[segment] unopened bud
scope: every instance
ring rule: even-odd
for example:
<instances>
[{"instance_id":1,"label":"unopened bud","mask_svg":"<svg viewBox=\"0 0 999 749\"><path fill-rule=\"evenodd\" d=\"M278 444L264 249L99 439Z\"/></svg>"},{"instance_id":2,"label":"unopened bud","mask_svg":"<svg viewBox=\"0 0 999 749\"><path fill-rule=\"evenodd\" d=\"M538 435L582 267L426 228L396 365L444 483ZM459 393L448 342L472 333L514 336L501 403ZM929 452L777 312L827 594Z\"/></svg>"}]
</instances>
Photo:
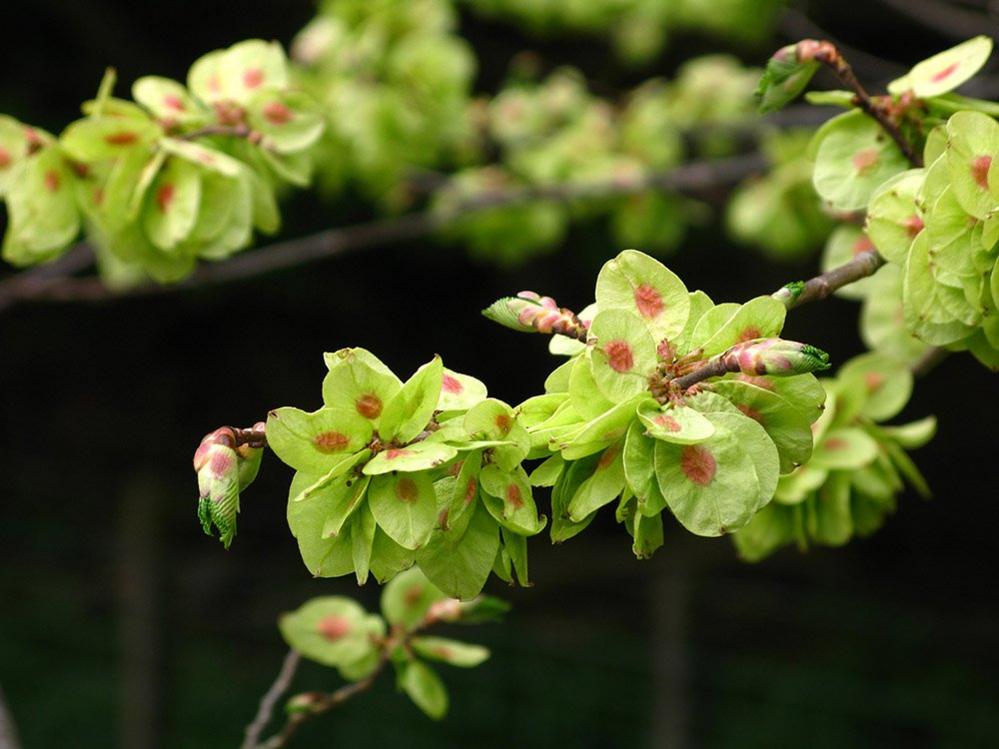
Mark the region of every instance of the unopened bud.
<instances>
[{"instance_id":1,"label":"unopened bud","mask_svg":"<svg viewBox=\"0 0 999 749\"><path fill-rule=\"evenodd\" d=\"M532 291L522 291L515 297L506 297L499 300L483 311L483 315L489 319L511 329L523 332L538 332L546 334L559 334L580 340L586 340L588 326L577 317L571 310L559 307L553 298L541 296Z\"/></svg>"},{"instance_id":2,"label":"unopened bud","mask_svg":"<svg viewBox=\"0 0 999 749\"><path fill-rule=\"evenodd\" d=\"M829 357L827 353L811 345L777 338L767 338L747 341L733 346L719 356L728 371L737 371L750 375L766 375L787 376L803 374L829 369Z\"/></svg>"},{"instance_id":3,"label":"unopened bud","mask_svg":"<svg viewBox=\"0 0 999 749\"><path fill-rule=\"evenodd\" d=\"M323 700L324 696L322 692L305 692L293 696L287 702L285 706L286 714L291 715L302 713L310 713Z\"/></svg>"},{"instance_id":4,"label":"unopened bud","mask_svg":"<svg viewBox=\"0 0 999 749\"><path fill-rule=\"evenodd\" d=\"M213 526L218 530L220 539L225 548L229 547L236 532L236 516L239 510L239 493L255 479L262 456L262 449L245 443L238 444L236 431L229 427L221 427L203 438L194 456L194 467L198 477L199 495L198 516L206 535L212 535ZM258 423L253 430L262 432L264 424Z\"/></svg>"},{"instance_id":5,"label":"unopened bud","mask_svg":"<svg viewBox=\"0 0 999 749\"><path fill-rule=\"evenodd\" d=\"M789 45L777 51L769 60L757 91L757 95L760 100L760 111L765 113L778 110L797 97L810 81L820 64L815 58L815 42L806 40L794 45Z\"/></svg>"}]
</instances>

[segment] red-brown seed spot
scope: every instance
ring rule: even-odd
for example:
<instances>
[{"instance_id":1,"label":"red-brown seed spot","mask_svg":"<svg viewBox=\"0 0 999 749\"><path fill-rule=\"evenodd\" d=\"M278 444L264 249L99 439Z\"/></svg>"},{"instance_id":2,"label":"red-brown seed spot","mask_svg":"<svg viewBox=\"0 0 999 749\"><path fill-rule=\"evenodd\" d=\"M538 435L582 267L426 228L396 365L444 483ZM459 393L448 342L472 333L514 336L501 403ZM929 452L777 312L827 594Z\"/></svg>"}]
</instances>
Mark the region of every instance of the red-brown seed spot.
<instances>
[{"instance_id":1,"label":"red-brown seed spot","mask_svg":"<svg viewBox=\"0 0 999 749\"><path fill-rule=\"evenodd\" d=\"M757 410L745 404L736 404L738 409L746 416L762 424L763 420L762 414Z\"/></svg>"},{"instance_id":2,"label":"red-brown seed spot","mask_svg":"<svg viewBox=\"0 0 999 749\"><path fill-rule=\"evenodd\" d=\"M220 80L218 74L213 74L208 82L208 86L210 91L217 93L221 91L221 85Z\"/></svg>"},{"instance_id":3,"label":"red-brown seed spot","mask_svg":"<svg viewBox=\"0 0 999 749\"><path fill-rule=\"evenodd\" d=\"M869 393L873 393L882 387L885 381L884 377L881 373L875 372L870 372L865 375L865 383Z\"/></svg>"},{"instance_id":4,"label":"red-brown seed spot","mask_svg":"<svg viewBox=\"0 0 999 749\"><path fill-rule=\"evenodd\" d=\"M130 131L121 131L106 135L104 139L109 145L118 146L125 146L135 143L138 139L137 133Z\"/></svg>"},{"instance_id":5,"label":"red-brown seed spot","mask_svg":"<svg viewBox=\"0 0 999 749\"><path fill-rule=\"evenodd\" d=\"M851 248L851 252L854 257L864 252L873 251L875 248L873 243L866 234L861 234L853 244Z\"/></svg>"},{"instance_id":6,"label":"red-brown seed spot","mask_svg":"<svg viewBox=\"0 0 999 749\"><path fill-rule=\"evenodd\" d=\"M95 187L92 193L92 198L95 205L100 206L103 204L105 195L104 189L100 187Z\"/></svg>"},{"instance_id":7,"label":"red-brown seed spot","mask_svg":"<svg viewBox=\"0 0 999 749\"><path fill-rule=\"evenodd\" d=\"M324 618L319 621L316 628L319 634L324 638L331 641L335 641L341 638L350 632L352 627L350 621L344 617L336 615L331 615Z\"/></svg>"},{"instance_id":8,"label":"red-brown seed spot","mask_svg":"<svg viewBox=\"0 0 999 749\"><path fill-rule=\"evenodd\" d=\"M630 345L626 342L622 340L609 341L603 348L608 358L608 362L611 368L617 372L622 373L626 373L632 370L634 366L633 354Z\"/></svg>"},{"instance_id":9,"label":"red-brown seed spot","mask_svg":"<svg viewBox=\"0 0 999 749\"><path fill-rule=\"evenodd\" d=\"M451 649L444 646L437 646L432 651L436 656L442 659L448 659L452 657L452 653Z\"/></svg>"},{"instance_id":10,"label":"red-brown seed spot","mask_svg":"<svg viewBox=\"0 0 999 749\"><path fill-rule=\"evenodd\" d=\"M753 340L762 337L761 331L756 326L750 326L743 329L738 336L738 342L743 342Z\"/></svg>"},{"instance_id":11,"label":"red-brown seed spot","mask_svg":"<svg viewBox=\"0 0 999 749\"><path fill-rule=\"evenodd\" d=\"M415 585L408 588L405 592L403 598L405 606L411 608L417 605L421 600L425 589L419 585Z\"/></svg>"},{"instance_id":12,"label":"red-brown seed spot","mask_svg":"<svg viewBox=\"0 0 999 749\"><path fill-rule=\"evenodd\" d=\"M474 498L476 492L477 486L476 480L472 478L468 483L466 487L464 497L464 501L465 505L470 504Z\"/></svg>"},{"instance_id":13,"label":"red-brown seed spot","mask_svg":"<svg viewBox=\"0 0 999 749\"><path fill-rule=\"evenodd\" d=\"M355 403L355 407L358 413L364 417L370 419L375 419L379 417L383 406L381 399L374 394L369 393L360 396Z\"/></svg>"},{"instance_id":14,"label":"red-brown seed spot","mask_svg":"<svg viewBox=\"0 0 999 749\"><path fill-rule=\"evenodd\" d=\"M522 496L519 486L515 484L509 484L507 487L505 492L507 501L516 509L520 509L524 506L524 502Z\"/></svg>"},{"instance_id":15,"label":"red-brown seed spot","mask_svg":"<svg viewBox=\"0 0 999 749\"><path fill-rule=\"evenodd\" d=\"M385 451L386 460L392 460L413 454L413 451L402 448L391 448Z\"/></svg>"},{"instance_id":16,"label":"red-brown seed spot","mask_svg":"<svg viewBox=\"0 0 999 749\"><path fill-rule=\"evenodd\" d=\"M207 152L203 151L199 151L197 155L198 161L204 164L209 165L214 164L216 160L214 156Z\"/></svg>"},{"instance_id":17,"label":"red-brown seed spot","mask_svg":"<svg viewBox=\"0 0 999 749\"><path fill-rule=\"evenodd\" d=\"M823 446L826 450L836 451L844 449L848 443L844 440L840 438L831 438L826 440Z\"/></svg>"},{"instance_id":18,"label":"red-brown seed spot","mask_svg":"<svg viewBox=\"0 0 999 749\"><path fill-rule=\"evenodd\" d=\"M317 450L324 453L334 453L342 451L349 445L349 438L345 434L335 431L330 431L318 434L313 439L313 443Z\"/></svg>"},{"instance_id":19,"label":"red-brown seed spot","mask_svg":"<svg viewBox=\"0 0 999 749\"><path fill-rule=\"evenodd\" d=\"M163 96L163 104L168 108L177 111L183 111L185 107L181 98L173 94L168 94Z\"/></svg>"},{"instance_id":20,"label":"red-brown seed spot","mask_svg":"<svg viewBox=\"0 0 999 749\"><path fill-rule=\"evenodd\" d=\"M907 233L910 238L914 238L924 227L924 222L917 214L913 214L905 221L904 225Z\"/></svg>"},{"instance_id":21,"label":"red-brown seed spot","mask_svg":"<svg viewBox=\"0 0 999 749\"><path fill-rule=\"evenodd\" d=\"M860 175L869 170L878 164L880 158L878 150L874 148L864 149L855 153L852 159L853 166Z\"/></svg>"},{"instance_id":22,"label":"red-brown seed spot","mask_svg":"<svg viewBox=\"0 0 999 749\"><path fill-rule=\"evenodd\" d=\"M166 213L175 196L175 186L172 184L163 184L158 190L155 198L159 209L162 213Z\"/></svg>"},{"instance_id":23,"label":"red-brown seed spot","mask_svg":"<svg viewBox=\"0 0 999 749\"><path fill-rule=\"evenodd\" d=\"M452 464L448 469L448 475L453 477L457 477L460 473L464 461L460 461Z\"/></svg>"},{"instance_id":24,"label":"red-brown seed spot","mask_svg":"<svg viewBox=\"0 0 999 749\"><path fill-rule=\"evenodd\" d=\"M512 426L510 415L503 413L496 415L494 422L496 426L502 434L508 433Z\"/></svg>"},{"instance_id":25,"label":"red-brown seed spot","mask_svg":"<svg viewBox=\"0 0 999 749\"><path fill-rule=\"evenodd\" d=\"M659 414L654 420L655 423L670 432L677 432L682 430L682 426L680 424L672 415L666 414Z\"/></svg>"},{"instance_id":26,"label":"red-brown seed spot","mask_svg":"<svg viewBox=\"0 0 999 749\"><path fill-rule=\"evenodd\" d=\"M255 88L261 85L264 80L264 74L262 70L258 68L253 68L246 70L243 74L243 82L246 88Z\"/></svg>"},{"instance_id":27,"label":"red-brown seed spot","mask_svg":"<svg viewBox=\"0 0 999 749\"><path fill-rule=\"evenodd\" d=\"M597 466L597 470L605 469L613 463L620 450L619 446L612 446L604 451L599 460Z\"/></svg>"},{"instance_id":28,"label":"red-brown seed spot","mask_svg":"<svg viewBox=\"0 0 999 749\"><path fill-rule=\"evenodd\" d=\"M446 392L453 394L457 394L462 392L464 388L458 379L450 375L444 374L442 381L442 389Z\"/></svg>"},{"instance_id":29,"label":"red-brown seed spot","mask_svg":"<svg viewBox=\"0 0 999 749\"><path fill-rule=\"evenodd\" d=\"M403 502L413 502L417 500L419 494L417 485L411 478L403 477L396 484L394 490L397 499Z\"/></svg>"},{"instance_id":30,"label":"red-brown seed spot","mask_svg":"<svg viewBox=\"0 0 999 749\"><path fill-rule=\"evenodd\" d=\"M665 306L661 294L651 284L645 283L636 288L634 294L635 303L640 314L646 318L654 318L660 314Z\"/></svg>"},{"instance_id":31,"label":"red-brown seed spot","mask_svg":"<svg viewBox=\"0 0 999 749\"><path fill-rule=\"evenodd\" d=\"M737 379L761 388L768 390L774 390L774 384L769 378L743 374L737 375Z\"/></svg>"},{"instance_id":32,"label":"red-brown seed spot","mask_svg":"<svg viewBox=\"0 0 999 749\"><path fill-rule=\"evenodd\" d=\"M449 508L445 508L438 514L438 527L444 530L448 530L449 512Z\"/></svg>"},{"instance_id":33,"label":"red-brown seed spot","mask_svg":"<svg viewBox=\"0 0 999 749\"><path fill-rule=\"evenodd\" d=\"M50 192L55 192L59 190L61 181L58 173L54 170L48 170L44 176L44 187Z\"/></svg>"},{"instance_id":34,"label":"red-brown seed spot","mask_svg":"<svg viewBox=\"0 0 999 749\"><path fill-rule=\"evenodd\" d=\"M271 101L264 105L262 112L263 116L273 125L284 125L294 117L292 112L284 103L277 101Z\"/></svg>"},{"instance_id":35,"label":"red-brown seed spot","mask_svg":"<svg viewBox=\"0 0 999 749\"><path fill-rule=\"evenodd\" d=\"M221 475L227 472L232 466L232 457L224 452L218 451L212 456L210 463L210 470L217 475Z\"/></svg>"},{"instance_id":36,"label":"red-brown seed spot","mask_svg":"<svg viewBox=\"0 0 999 749\"><path fill-rule=\"evenodd\" d=\"M4 169L8 168L11 164L13 159L8 151L2 147L0 147L0 169Z\"/></svg>"},{"instance_id":37,"label":"red-brown seed spot","mask_svg":"<svg viewBox=\"0 0 999 749\"><path fill-rule=\"evenodd\" d=\"M934 74L931 78L931 82L940 82L942 81L954 73L958 68L959 64L955 62L946 67Z\"/></svg>"},{"instance_id":38,"label":"red-brown seed spot","mask_svg":"<svg viewBox=\"0 0 999 749\"><path fill-rule=\"evenodd\" d=\"M986 155L976 157L973 161L971 169L974 180L981 188L988 189L988 175L992 161L992 156Z\"/></svg>"},{"instance_id":39,"label":"red-brown seed spot","mask_svg":"<svg viewBox=\"0 0 999 749\"><path fill-rule=\"evenodd\" d=\"M691 482L701 486L709 486L715 475L717 466L715 458L709 450L699 445L689 445L684 447L681 453L681 468L684 474Z\"/></svg>"}]
</instances>

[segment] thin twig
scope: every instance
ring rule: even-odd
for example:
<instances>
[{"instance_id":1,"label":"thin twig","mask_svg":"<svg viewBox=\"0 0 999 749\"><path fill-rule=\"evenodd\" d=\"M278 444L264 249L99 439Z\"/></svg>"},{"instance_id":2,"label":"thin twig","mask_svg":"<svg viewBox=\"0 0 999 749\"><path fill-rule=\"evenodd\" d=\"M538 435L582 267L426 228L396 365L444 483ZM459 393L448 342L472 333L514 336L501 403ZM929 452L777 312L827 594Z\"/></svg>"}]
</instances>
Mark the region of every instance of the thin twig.
<instances>
[{"instance_id":1,"label":"thin twig","mask_svg":"<svg viewBox=\"0 0 999 749\"><path fill-rule=\"evenodd\" d=\"M730 361L719 358L712 358L703 366L681 377L675 379L671 384L676 387L679 391L684 391L696 384L706 379L721 376L733 371L739 371L737 367L733 370L730 366Z\"/></svg>"},{"instance_id":2,"label":"thin twig","mask_svg":"<svg viewBox=\"0 0 999 749\"><path fill-rule=\"evenodd\" d=\"M183 282L172 285L144 284L125 289L108 289L98 277L73 278L68 276L50 279L43 284L12 283L6 298L0 293L0 309L17 301L93 302L119 298L161 295L181 290L237 281L344 253L422 237L452 225L474 212L539 201L566 203L578 200L618 197L656 190L696 193L710 188L731 185L767 166L763 155L752 153L725 159L689 163L669 171L642 176L591 182L522 187L483 193L436 210L377 220L349 227L328 230L304 237L280 242L248 252L219 264L203 264Z\"/></svg>"},{"instance_id":3,"label":"thin twig","mask_svg":"<svg viewBox=\"0 0 999 749\"><path fill-rule=\"evenodd\" d=\"M0 283L0 312L20 300L34 297L47 287L59 283L76 273L89 268L93 265L94 257L91 249L85 244L79 243L56 261L34 267L3 279Z\"/></svg>"},{"instance_id":4,"label":"thin twig","mask_svg":"<svg viewBox=\"0 0 999 749\"><path fill-rule=\"evenodd\" d=\"M828 67L846 87L854 93L854 102L865 114L874 119L893 140L910 163L916 167L923 167L922 158L904 136L891 112L880 103L873 100L856 76L852 68L834 44L826 40L805 39L797 44L797 55L800 60L814 60Z\"/></svg>"},{"instance_id":5,"label":"thin twig","mask_svg":"<svg viewBox=\"0 0 999 749\"><path fill-rule=\"evenodd\" d=\"M302 724L337 707L351 698L370 689L385 668L388 662L387 654L383 654L373 672L362 680L342 686L333 692L320 696L304 710L292 714L288 719L280 731L262 744L253 746L253 749L279 749L284 747Z\"/></svg>"},{"instance_id":6,"label":"thin twig","mask_svg":"<svg viewBox=\"0 0 999 749\"><path fill-rule=\"evenodd\" d=\"M0 749L20 749L20 744L15 724L11 713L6 703L2 689L0 689Z\"/></svg>"},{"instance_id":7,"label":"thin twig","mask_svg":"<svg viewBox=\"0 0 999 749\"><path fill-rule=\"evenodd\" d=\"M915 377L922 377L926 375L945 359L949 356L950 352L943 348L939 347L931 347L924 352L920 357L913 362L910 368Z\"/></svg>"},{"instance_id":8,"label":"thin twig","mask_svg":"<svg viewBox=\"0 0 999 749\"><path fill-rule=\"evenodd\" d=\"M888 80L898 77L906 72L907 68L899 63L876 56L858 48L845 44L830 34L805 13L797 9L788 7L782 13L780 23L780 31L791 40L813 37L831 40L849 58L856 69L866 72L869 77Z\"/></svg>"},{"instance_id":9,"label":"thin twig","mask_svg":"<svg viewBox=\"0 0 999 749\"><path fill-rule=\"evenodd\" d=\"M804 282L795 282L788 284L773 294L774 298L784 303L789 310L809 302L824 299L840 288L872 275L887 261L875 250L865 250L846 263L829 270Z\"/></svg>"},{"instance_id":10,"label":"thin twig","mask_svg":"<svg viewBox=\"0 0 999 749\"><path fill-rule=\"evenodd\" d=\"M256 715L245 731L245 737L240 749L255 749L258 745L261 734L271 720L274 708L277 702L289 688L301 661L301 655L296 650L289 650L284 660L278 675L270 688L262 698Z\"/></svg>"},{"instance_id":11,"label":"thin twig","mask_svg":"<svg viewBox=\"0 0 999 749\"><path fill-rule=\"evenodd\" d=\"M209 125L181 135L177 136L180 140L194 140L202 137L219 136L228 137L247 138L252 135L251 129L245 124L237 125Z\"/></svg>"}]
</instances>

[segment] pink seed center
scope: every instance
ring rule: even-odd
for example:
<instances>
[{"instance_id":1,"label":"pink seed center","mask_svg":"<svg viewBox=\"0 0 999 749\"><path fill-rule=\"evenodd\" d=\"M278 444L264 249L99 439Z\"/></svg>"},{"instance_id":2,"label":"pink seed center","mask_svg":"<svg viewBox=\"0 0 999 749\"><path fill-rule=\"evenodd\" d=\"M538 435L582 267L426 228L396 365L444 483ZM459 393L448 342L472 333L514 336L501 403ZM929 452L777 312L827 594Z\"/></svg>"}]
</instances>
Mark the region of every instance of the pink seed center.
<instances>
[{"instance_id":1,"label":"pink seed center","mask_svg":"<svg viewBox=\"0 0 999 749\"><path fill-rule=\"evenodd\" d=\"M708 486L715 476L717 466L715 458L709 450L699 445L688 445L681 451L681 468L684 474L691 482L700 486Z\"/></svg>"},{"instance_id":2,"label":"pink seed center","mask_svg":"<svg viewBox=\"0 0 999 749\"><path fill-rule=\"evenodd\" d=\"M349 443L349 439L345 434L335 431L329 431L316 435L313 439L313 443L318 451L325 453L332 453L339 452L345 449Z\"/></svg>"},{"instance_id":3,"label":"pink seed center","mask_svg":"<svg viewBox=\"0 0 999 749\"><path fill-rule=\"evenodd\" d=\"M607 343L604 347L610 367L617 372L622 373L626 373L632 370L634 366L633 354L630 345L626 342L622 340L615 340Z\"/></svg>"},{"instance_id":4,"label":"pink seed center","mask_svg":"<svg viewBox=\"0 0 999 749\"><path fill-rule=\"evenodd\" d=\"M651 319L657 317L662 311L664 307L664 303L661 294L650 284L646 283L637 287L634 293L634 297L637 308L639 312L643 317Z\"/></svg>"},{"instance_id":5,"label":"pink seed center","mask_svg":"<svg viewBox=\"0 0 999 749\"><path fill-rule=\"evenodd\" d=\"M859 151L855 153L852 160L854 167L858 173L862 174L868 171L879 163L879 154L878 150L874 148L870 148Z\"/></svg>"},{"instance_id":6,"label":"pink seed center","mask_svg":"<svg viewBox=\"0 0 999 749\"><path fill-rule=\"evenodd\" d=\"M400 501L407 502L414 502L418 498L419 492L415 483L411 478L403 477L395 484L395 495Z\"/></svg>"},{"instance_id":7,"label":"pink seed center","mask_svg":"<svg viewBox=\"0 0 999 749\"><path fill-rule=\"evenodd\" d=\"M983 155L975 158L972 163L972 175L976 183L983 189L988 189L988 175L992 161L992 157L988 155Z\"/></svg>"},{"instance_id":8,"label":"pink seed center","mask_svg":"<svg viewBox=\"0 0 999 749\"><path fill-rule=\"evenodd\" d=\"M317 625L317 632L324 638L334 642L350 632L351 628L350 622L344 617L334 615L330 615L319 621Z\"/></svg>"}]
</instances>

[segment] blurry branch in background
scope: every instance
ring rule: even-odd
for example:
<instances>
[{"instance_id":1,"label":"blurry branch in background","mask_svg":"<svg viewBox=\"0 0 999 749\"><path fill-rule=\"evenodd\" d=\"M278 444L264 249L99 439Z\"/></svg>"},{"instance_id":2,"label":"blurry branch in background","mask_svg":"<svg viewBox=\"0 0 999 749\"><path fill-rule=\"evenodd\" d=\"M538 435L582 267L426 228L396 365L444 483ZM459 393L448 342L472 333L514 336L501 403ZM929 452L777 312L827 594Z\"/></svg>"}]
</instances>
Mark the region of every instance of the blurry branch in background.
<instances>
[{"instance_id":1,"label":"blurry branch in background","mask_svg":"<svg viewBox=\"0 0 999 749\"><path fill-rule=\"evenodd\" d=\"M328 230L304 237L275 243L218 264L204 264L184 281L173 285L144 284L124 289L108 289L97 276L77 278L72 275L90 264L92 255L86 247L78 247L55 263L20 273L0 282L0 311L22 301L39 300L63 302L98 301L119 298L161 295L181 290L242 280L270 272L297 266L350 251L366 249L425 236L454 224L471 213L538 201L561 203L622 197L655 190L697 193L714 188L730 186L767 167L766 159L757 152L725 159L694 162L667 171L611 180L523 187L482 193L442 208Z\"/></svg>"},{"instance_id":2,"label":"blurry branch in background","mask_svg":"<svg viewBox=\"0 0 999 749\"><path fill-rule=\"evenodd\" d=\"M240 749L256 749L260 736L272 717L274 708L281 697L290 687L302 658L293 648L287 654L277 677L272 685L261 699L257 714L245 730L245 738Z\"/></svg>"},{"instance_id":3,"label":"blurry branch in background","mask_svg":"<svg viewBox=\"0 0 999 749\"><path fill-rule=\"evenodd\" d=\"M21 749L12 715L7 707L2 688L0 688L0 749Z\"/></svg>"},{"instance_id":4,"label":"blurry branch in background","mask_svg":"<svg viewBox=\"0 0 999 749\"><path fill-rule=\"evenodd\" d=\"M994 37L999 36L999 22L986 13L962 8L955 4L937 0L879 0L882 4L915 22L952 39L961 40L981 34L985 34Z\"/></svg>"},{"instance_id":5,"label":"blurry branch in background","mask_svg":"<svg viewBox=\"0 0 999 749\"><path fill-rule=\"evenodd\" d=\"M825 66L833 72L842 84L854 93L854 103L867 115L876 121L895 143L911 165L918 168L923 166L923 161L921 156L901 132L898 121L891 108L891 104L886 104L881 97L872 98L855 74L852 67L835 44L825 39L819 40L806 39L798 43L799 56L815 60Z\"/></svg>"},{"instance_id":6,"label":"blurry branch in background","mask_svg":"<svg viewBox=\"0 0 999 749\"><path fill-rule=\"evenodd\" d=\"M851 61L855 69L861 70L866 78L882 79L886 82L907 72L907 66L875 55L844 43L804 13L793 8L786 8L781 15L780 31L792 41L807 38L827 39L834 43Z\"/></svg>"}]
</instances>

